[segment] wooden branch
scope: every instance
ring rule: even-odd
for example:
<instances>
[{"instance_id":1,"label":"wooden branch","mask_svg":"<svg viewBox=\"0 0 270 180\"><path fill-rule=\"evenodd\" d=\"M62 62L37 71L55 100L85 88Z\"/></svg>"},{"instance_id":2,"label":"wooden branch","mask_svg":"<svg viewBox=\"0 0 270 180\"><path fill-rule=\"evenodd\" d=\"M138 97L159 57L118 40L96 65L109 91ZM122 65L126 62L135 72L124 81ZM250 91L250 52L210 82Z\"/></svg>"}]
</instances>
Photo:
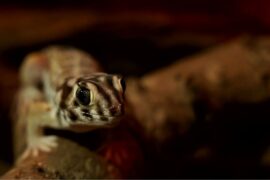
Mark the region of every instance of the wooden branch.
<instances>
[{"instance_id":1,"label":"wooden branch","mask_svg":"<svg viewBox=\"0 0 270 180\"><path fill-rule=\"evenodd\" d=\"M83 147L75 143L65 139L61 138L59 140L59 146L55 150L50 153L41 153L38 157L34 158L29 158L21 162L15 167L4 175L2 178L7 179L13 179L17 178L24 179L82 179L115 178L119 177L119 173L116 168L106 162L103 158Z\"/></svg>"},{"instance_id":2,"label":"wooden branch","mask_svg":"<svg viewBox=\"0 0 270 180\"><path fill-rule=\"evenodd\" d=\"M125 126L124 123L113 129L103 130L81 134L55 130L50 130L55 134L59 136L58 145L51 153L42 153L35 157L29 157L27 160L21 161L2 177L10 179L19 178L36 178L48 179L57 178L87 179L108 178L126 178L137 177L140 173L143 162L143 157L139 143L133 135L129 132L129 128ZM25 150L25 121L14 121L14 156L17 160Z\"/></svg>"},{"instance_id":3,"label":"wooden branch","mask_svg":"<svg viewBox=\"0 0 270 180\"><path fill-rule=\"evenodd\" d=\"M224 104L231 102L240 103L249 103L260 102L270 97L270 41L268 37L256 38L243 37L193 56L180 60L168 67L158 70L140 78L129 79L127 87L127 98L130 104L132 113L136 117L138 125L144 130L141 131L146 137L155 139L158 143L169 139L176 135L184 134L189 131L190 127L198 121L198 115L195 111L194 107L197 103L201 103L204 107L206 111L214 111L222 108Z\"/></svg>"}]
</instances>

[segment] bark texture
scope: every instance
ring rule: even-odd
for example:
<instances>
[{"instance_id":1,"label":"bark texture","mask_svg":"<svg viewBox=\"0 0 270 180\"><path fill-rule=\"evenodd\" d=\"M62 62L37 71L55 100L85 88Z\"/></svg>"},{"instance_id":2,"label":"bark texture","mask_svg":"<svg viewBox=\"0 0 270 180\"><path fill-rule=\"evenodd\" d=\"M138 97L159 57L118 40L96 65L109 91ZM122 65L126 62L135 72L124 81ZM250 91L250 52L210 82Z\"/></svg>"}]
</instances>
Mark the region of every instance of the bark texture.
<instances>
[{"instance_id":1,"label":"bark texture","mask_svg":"<svg viewBox=\"0 0 270 180\"><path fill-rule=\"evenodd\" d=\"M59 139L59 147L50 153L41 153L38 157L34 158L29 158L21 162L11 170L5 174L2 178L13 179L17 178L22 179L86 179L113 178L117 178L116 174L112 175L113 171L113 166L109 165L106 161L96 154L84 148L73 142L63 139ZM115 173L118 173L116 169L114 169Z\"/></svg>"}]
</instances>

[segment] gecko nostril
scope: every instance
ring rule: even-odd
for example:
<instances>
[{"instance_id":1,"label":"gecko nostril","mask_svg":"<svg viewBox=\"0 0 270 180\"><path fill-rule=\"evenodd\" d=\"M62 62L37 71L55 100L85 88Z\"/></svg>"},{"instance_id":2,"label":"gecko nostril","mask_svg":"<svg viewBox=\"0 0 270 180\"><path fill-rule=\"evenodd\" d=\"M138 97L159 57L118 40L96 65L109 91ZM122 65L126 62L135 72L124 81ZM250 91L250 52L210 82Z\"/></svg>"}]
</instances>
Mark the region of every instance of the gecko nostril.
<instances>
[{"instance_id":1,"label":"gecko nostril","mask_svg":"<svg viewBox=\"0 0 270 180\"><path fill-rule=\"evenodd\" d=\"M113 115L115 115L117 113L117 109L114 107L113 107L110 109L110 113Z\"/></svg>"},{"instance_id":2,"label":"gecko nostril","mask_svg":"<svg viewBox=\"0 0 270 180\"><path fill-rule=\"evenodd\" d=\"M116 106L111 106L113 107L109 108L111 114L114 115L121 115L122 113L122 105L120 104Z\"/></svg>"}]
</instances>

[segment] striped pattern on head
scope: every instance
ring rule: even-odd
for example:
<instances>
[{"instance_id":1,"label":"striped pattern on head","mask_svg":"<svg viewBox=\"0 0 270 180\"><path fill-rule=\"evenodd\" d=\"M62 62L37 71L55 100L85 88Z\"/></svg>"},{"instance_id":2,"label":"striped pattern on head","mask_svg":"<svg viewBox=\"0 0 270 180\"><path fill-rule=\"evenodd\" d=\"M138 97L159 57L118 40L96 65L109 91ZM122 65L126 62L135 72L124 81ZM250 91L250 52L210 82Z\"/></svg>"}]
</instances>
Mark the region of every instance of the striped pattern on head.
<instances>
[{"instance_id":1,"label":"striped pattern on head","mask_svg":"<svg viewBox=\"0 0 270 180\"><path fill-rule=\"evenodd\" d=\"M58 91L57 95L58 103L58 108L57 115L60 123L71 124L84 124L96 126L112 125L116 122L118 122L119 118L124 112L124 99L125 83L122 77L118 75L112 75L104 73L97 73L77 78L68 78L61 87Z\"/></svg>"}]
</instances>

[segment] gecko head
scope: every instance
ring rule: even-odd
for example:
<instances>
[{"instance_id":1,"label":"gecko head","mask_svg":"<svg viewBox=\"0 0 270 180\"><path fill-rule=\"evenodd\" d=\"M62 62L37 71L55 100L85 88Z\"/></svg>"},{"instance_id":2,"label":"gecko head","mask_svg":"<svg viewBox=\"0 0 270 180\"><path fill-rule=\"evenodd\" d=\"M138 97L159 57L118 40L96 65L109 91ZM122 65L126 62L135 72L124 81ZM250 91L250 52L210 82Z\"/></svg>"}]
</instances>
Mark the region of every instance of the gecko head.
<instances>
[{"instance_id":1,"label":"gecko head","mask_svg":"<svg viewBox=\"0 0 270 180\"><path fill-rule=\"evenodd\" d=\"M86 124L90 126L109 126L113 125L118 122L120 118L124 112L124 103L125 81L121 76L117 75L113 75L102 73L98 73L90 75L81 77L73 81L74 83L72 87L71 93L71 97L66 102L66 113L70 120L71 124Z\"/></svg>"}]
</instances>

